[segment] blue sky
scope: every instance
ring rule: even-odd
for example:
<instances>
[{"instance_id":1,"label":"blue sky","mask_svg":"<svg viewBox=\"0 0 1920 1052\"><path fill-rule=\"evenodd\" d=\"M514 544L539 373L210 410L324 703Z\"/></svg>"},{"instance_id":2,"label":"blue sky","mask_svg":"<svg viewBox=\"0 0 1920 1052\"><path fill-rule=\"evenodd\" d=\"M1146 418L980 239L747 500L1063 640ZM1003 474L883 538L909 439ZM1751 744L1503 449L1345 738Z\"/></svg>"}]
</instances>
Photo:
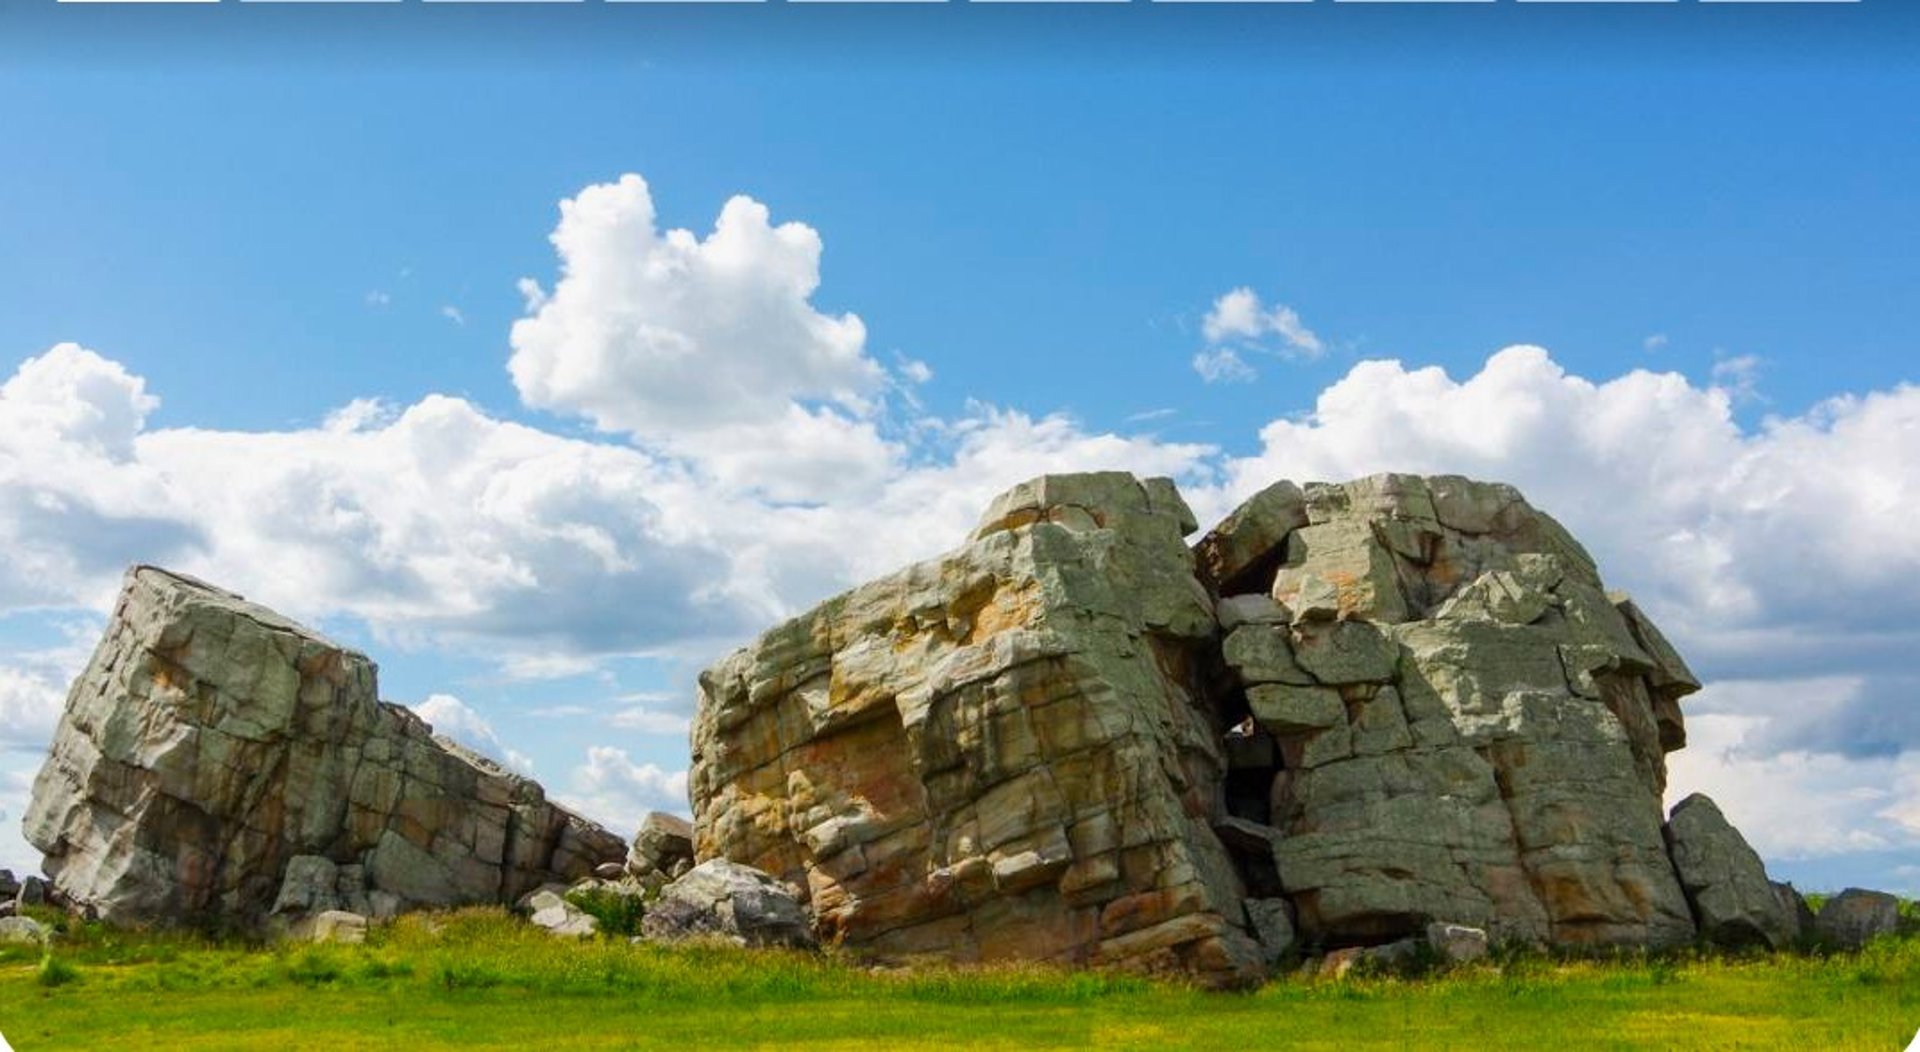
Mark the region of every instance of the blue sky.
<instances>
[{"instance_id":1,"label":"blue sky","mask_svg":"<svg viewBox=\"0 0 1920 1052\"><path fill-rule=\"evenodd\" d=\"M1862 883L1920 891L1920 725L1906 668L1920 602L1896 586L1919 569L1920 444L1910 305L1920 300L1920 74L1914 10L1871 0L1855 5L1548 5L1027 8L522 8L6 7L0 46L0 376L19 375L0 405L0 532L17 556L0 577L0 807L10 814L121 565L142 558L176 563L310 618L379 657L385 694L432 711L621 829L674 795L692 670L734 641L858 578L957 541L985 497L1033 470L1110 466L1176 474L1205 519L1265 480L1405 468L1509 477L1591 542L1610 580L1643 595L1709 680L1676 783L1711 790L1781 873L1817 888ZM653 236L671 227L704 239L736 194L766 207L771 226L741 212L740 279L626 285L632 261L695 259ZM699 310L664 322L700 366L685 370L629 331L682 298ZM565 199L583 203L567 279L552 240ZM750 408L706 382L730 377L767 395ZM0 864L33 864L8 832Z\"/></svg>"}]
</instances>

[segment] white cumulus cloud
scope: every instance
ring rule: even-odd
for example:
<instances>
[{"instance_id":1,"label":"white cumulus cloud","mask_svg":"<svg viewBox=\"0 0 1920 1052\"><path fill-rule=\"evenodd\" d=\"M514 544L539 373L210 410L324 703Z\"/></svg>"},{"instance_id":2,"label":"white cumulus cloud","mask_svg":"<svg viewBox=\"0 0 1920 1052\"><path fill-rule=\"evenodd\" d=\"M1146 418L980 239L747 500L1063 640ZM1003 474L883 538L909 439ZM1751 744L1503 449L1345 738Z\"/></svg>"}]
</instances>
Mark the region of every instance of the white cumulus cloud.
<instances>
[{"instance_id":1,"label":"white cumulus cloud","mask_svg":"<svg viewBox=\"0 0 1920 1052\"><path fill-rule=\"evenodd\" d=\"M657 764L634 761L625 749L609 746L592 746L586 750L586 762L573 770L571 791L560 793L557 798L567 805L613 829L625 833L636 828L645 813L656 810L685 815L689 813L686 769L669 770Z\"/></svg>"},{"instance_id":2,"label":"white cumulus cloud","mask_svg":"<svg viewBox=\"0 0 1920 1052\"><path fill-rule=\"evenodd\" d=\"M868 423L887 372L866 353L866 328L857 315L824 313L811 302L820 281L821 237L797 221L773 225L768 207L742 195L729 200L704 239L685 229L660 229L649 185L635 174L612 183L593 185L561 204L561 219L552 236L562 272L550 292L527 280L528 314L512 326L509 371L524 401L530 406L583 415L603 430L627 433L645 444L714 465L727 483L779 483L796 460L816 456L832 471L870 474L890 461L892 452ZM922 378L926 370L907 367L908 378Z\"/></svg>"},{"instance_id":3,"label":"white cumulus cloud","mask_svg":"<svg viewBox=\"0 0 1920 1052\"><path fill-rule=\"evenodd\" d=\"M1282 304L1266 305L1255 291L1247 287L1239 287L1219 296L1203 319L1202 330L1204 338L1211 344L1237 344L1289 357L1314 358L1324 354L1325 346L1320 337L1307 327L1294 309Z\"/></svg>"}]
</instances>

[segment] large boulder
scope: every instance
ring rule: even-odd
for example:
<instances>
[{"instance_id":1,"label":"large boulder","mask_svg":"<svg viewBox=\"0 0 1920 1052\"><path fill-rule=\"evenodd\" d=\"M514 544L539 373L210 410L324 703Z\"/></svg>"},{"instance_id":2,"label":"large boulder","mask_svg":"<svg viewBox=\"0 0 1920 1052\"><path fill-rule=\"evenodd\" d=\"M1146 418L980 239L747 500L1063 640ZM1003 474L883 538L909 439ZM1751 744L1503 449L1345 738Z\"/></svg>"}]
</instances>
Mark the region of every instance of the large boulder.
<instances>
[{"instance_id":1,"label":"large boulder","mask_svg":"<svg viewBox=\"0 0 1920 1052\"><path fill-rule=\"evenodd\" d=\"M693 827L687 820L667 813L655 811L647 814L640 825L625 863L625 871L635 877L642 878L658 875L663 878L676 877L693 863Z\"/></svg>"},{"instance_id":2,"label":"large boulder","mask_svg":"<svg viewBox=\"0 0 1920 1052\"><path fill-rule=\"evenodd\" d=\"M1761 946L1778 950L1795 944L1802 935L1796 895L1787 894L1769 880L1759 857L1709 797L1695 793L1674 806L1668 821L1667 836L1675 868L1695 915L1702 937L1728 947Z\"/></svg>"},{"instance_id":3,"label":"large boulder","mask_svg":"<svg viewBox=\"0 0 1920 1052\"><path fill-rule=\"evenodd\" d=\"M937 955L965 961L1015 958L1184 971L1218 984L1251 984L1266 972L1261 949L1247 929L1243 884L1212 825L1225 766L1220 727L1204 690L1216 630L1211 601L1183 539L1196 523L1171 481L1106 473L1038 478L996 498L964 547L845 593L779 627L701 674L690 778L697 855L749 864L804 889L824 939L885 956Z\"/></svg>"},{"instance_id":4,"label":"large boulder","mask_svg":"<svg viewBox=\"0 0 1920 1052\"><path fill-rule=\"evenodd\" d=\"M1171 483L1112 473L1036 478L995 499L964 547L855 589L777 628L702 674L690 780L697 856L751 864L803 888L825 936L881 955L1035 959L1184 971L1219 985L1254 981L1275 937L1250 922L1247 901L1288 900L1305 948L1377 945L1415 938L1437 921L1485 930L1493 941L1575 946L1684 944L1697 930L1663 838L1664 755L1686 741L1678 701L1700 683L1642 610L1605 590L1591 557L1561 526L1505 485L1388 474L1339 485L1275 483L1188 549L1192 517Z\"/></svg>"},{"instance_id":5,"label":"large boulder","mask_svg":"<svg viewBox=\"0 0 1920 1052\"><path fill-rule=\"evenodd\" d=\"M25 817L26 838L47 855L46 870L58 895L110 922L254 924L273 913L314 914L338 908L383 914L416 907L508 902L547 881L568 882L626 854L621 838L549 802L540 786L442 738L407 708L377 700L374 663L256 604L191 578L144 566L130 570L104 637L71 691Z\"/></svg>"},{"instance_id":6,"label":"large boulder","mask_svg":"<svg viewBox=\"0 0 1920 1052\"><path fill-rule=\"evenodd\" d=\"M795 889L754 868L714 858L694 868L663 888L656 900L650 904L642 922L642 933L649 939L668 941L705 937L727 938L741 945L810 948L816 945L810 914Z\"/></svg>"},{"instance_id":7,"label":"large boulder","mask_svg":"<svg viewBox=\"0 0 1920 1052\"><path fill-rule=\"evenodd\" d=\"M1815 919L1817 935L1827 944L1844 948L1857 949L1876 937L1897 932L1900 923L1899 900L1891 894L1859 888L1849 888L1825 902Z\"/></svg>"},{"instance_id":8,"label":"large boulder","mask_svg":"<svg viewBox=\"0 0 1920 1052\"><path fill-rule=\"evenodd\" d=\"M1376 944L1416 935L1434 921L1485 929L1494 941L1570 946L1678 944L1696 931L1661 835L1666 752L1685 740L1677 700L1699 684L1643 613L1622 597L1607 595L1592 559L1561 526L1510 488L1458 478L1381 475L1337 485L1312 482L1301 489L1303 512L1266 491L1199 543L1202 551L1233 552L1231 587L1253 590L1282 613L1240 618L1223 640L1216 702L1230 724L1250 718L1249 735L1272 740L1272 760L1250 759L1228 779L1227 809L1279 829L1275 854L1279 884L1296 905L1303 939L1326 946ZM1282 532L1249 511L1264 501L1292 527ZM1223 595L1220 607L1251 612L1261 600ZM1246 531L1258 546L1219 535Z\"/></svg>"}]
</instances>

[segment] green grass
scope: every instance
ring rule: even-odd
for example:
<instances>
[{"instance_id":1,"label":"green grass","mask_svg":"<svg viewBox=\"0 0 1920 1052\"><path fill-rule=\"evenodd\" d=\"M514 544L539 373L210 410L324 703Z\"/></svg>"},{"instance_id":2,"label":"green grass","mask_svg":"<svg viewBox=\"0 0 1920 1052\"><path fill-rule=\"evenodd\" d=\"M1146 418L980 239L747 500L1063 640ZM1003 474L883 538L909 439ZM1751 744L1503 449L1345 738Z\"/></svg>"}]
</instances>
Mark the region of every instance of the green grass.
<instances>
[{"instance_id":1,"label":"green grass","mask_svg":"<svg viewBox=\"0 0 1920 1052\"><path fill-rule=\"evenodd\" d=\"M1054 1048L1450 1048L1901 1049L1920 1025L1920 938L1885 939L1857 955L1736 958L1693 953L1581 961L1523 957L1414 979L1280 980L1252 994L1221 994L1127 976L1034 968L871 970L843 957L701 946L670 949L606 938L576 943L556 940L496 910L406 918L358 946L266 945L172 933L130 934L73 924L45 958L38 946L0 949L0 1030L16 1049L328 1049L749 1047L1037 1049Z\"/></svg>"}]
</instances>

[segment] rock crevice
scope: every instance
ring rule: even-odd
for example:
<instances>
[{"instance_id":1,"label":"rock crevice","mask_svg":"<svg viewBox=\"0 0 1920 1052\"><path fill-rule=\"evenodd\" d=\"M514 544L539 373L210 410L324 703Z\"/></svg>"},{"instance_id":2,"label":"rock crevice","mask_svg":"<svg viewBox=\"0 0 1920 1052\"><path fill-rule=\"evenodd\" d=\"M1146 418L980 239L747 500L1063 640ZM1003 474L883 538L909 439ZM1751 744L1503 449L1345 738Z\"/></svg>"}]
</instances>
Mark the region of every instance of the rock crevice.
<instances>
[{"instance_id":1,"label":"rock crevice","mask_svg":"<svg viewBox=\"0 0 1920 1052\"><path fill-rule=\"evenodd\" d=\"M1666 640L1631 600L1606 593L1594 561L1569 533L1510 487L1448 476L1381 475L1342 484L1280 482L1260 492L1189 549L1194 519L1170 481L1109 473L1036 478L997 497L962 548L847 592L781 626L702 673L691 776L697 856L752 864L803 889L826 936L885 955L1042 959L1185 971L1222 985L1249 982L1272 963L1273 917L1285 919L1286 943L1321 949L1395 942L1439 924L1485 929L1495 941L1564 946L1671 945L1695 938L1697 925L1662 832L1666 753L1685 743L1679 700L1700 684Z\"/></svg>"}]
</instances>

